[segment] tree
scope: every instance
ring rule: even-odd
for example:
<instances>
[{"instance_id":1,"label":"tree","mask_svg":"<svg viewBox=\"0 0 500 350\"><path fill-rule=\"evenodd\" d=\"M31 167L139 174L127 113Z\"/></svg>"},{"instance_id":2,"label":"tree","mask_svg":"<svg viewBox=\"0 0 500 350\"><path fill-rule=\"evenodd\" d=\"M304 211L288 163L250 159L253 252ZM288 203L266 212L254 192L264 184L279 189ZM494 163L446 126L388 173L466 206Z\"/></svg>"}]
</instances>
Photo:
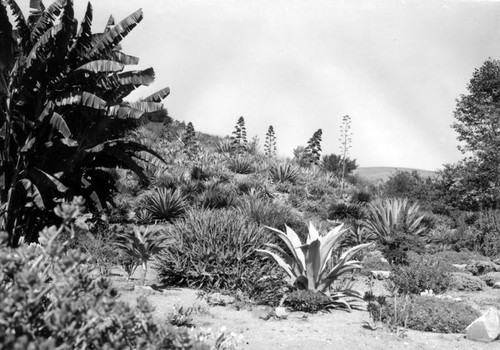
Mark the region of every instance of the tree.
<instances>
[{"instance_id":1,"label":"tree","mask_svg":"<svg viewBox=\"0 0 500 350\"><path fill-rule=\"evenodd\" d=\"M277 151L276 142L276 138L273 126L271 125L270 125L266 134L266 138L264 148L265 152L265 156L270 157L272 157L276 155Z\"/></svg>"},{"instance_id":2,"label":"tree","mask_svg":"<svg viewBox=\"0 0 500 350\"><path fill-rule=\"evenodd\" d=\"M235 127L235 129L232 134L234 135L231 137L232 143L233 148L238 152L242 152L242 151L246 150L247 145L248 143L244 117L240 116Z\"/></svg>"},{"instance_id":3,"label":"tree","mask_svg":"<svg viewBox=\"0 0 500 350\"><path fill-rule=\"evenodd\" d=\"M458 139L461 143L458 148L468 157L456 166L468 171L461 171L457 168L456 175L461 174L462 178L456 178L454 183L460 182L469 186L466 191L470 193L477 193L477 198L469 198L466 202L482 208L496 206L496 202L500 199L500 61L488 59L482 66L474 71L473 76L467 87L469 94L461 95L457 102L457 106L454 113L455 121L452 125L453 129L458 133ZM456 187L450 188L453 192ZM447 175L451 175L448 170Z\"/></svg>"},{"instance_id":4,"label":"tree","mask_svg":"<svg viewBox=\"0 0 500 350\"><path fill-rule=\"evenodd\" d=\"M124 98L139 86L152 84L155 71L151 68L143 70L124 71L125 66L139 63L137 58L121 53L120 42L143 18L142 10L138 10L116 25L110 19L103 33L92 34L91 26L93 14L90 2L79 28L74 16L73 0L56 0L46 8L41 1L30 1L30 15L26 20L15 0L0 1L0 170L1 188L0 229L8 232L10 245L15 246L23 234L28 241L36 239L37 231L55 217L50 210L55 206L54 200L82 195L91 209L102 209L112 202L115 181L108 169L120 167L134 171L146 185L149 181L147 172L164 163L158 154L141 144L125 138L125 133L153 114L167 114L160 101L170 93L168 87L137 102L125 102ZM15 30L7 13L7 5L11 11Z\"/></svg>"}]
</instances>

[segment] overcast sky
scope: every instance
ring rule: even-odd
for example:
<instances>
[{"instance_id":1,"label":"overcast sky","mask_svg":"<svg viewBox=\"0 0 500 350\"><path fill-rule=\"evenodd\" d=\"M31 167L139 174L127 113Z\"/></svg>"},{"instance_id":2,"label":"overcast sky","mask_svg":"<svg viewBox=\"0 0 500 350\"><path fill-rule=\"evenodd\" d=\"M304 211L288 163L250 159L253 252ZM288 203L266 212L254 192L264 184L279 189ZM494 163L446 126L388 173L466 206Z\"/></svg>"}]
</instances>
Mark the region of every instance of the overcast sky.
<instances>
[{"instance_id":1,"label":"overcast sky","mask_svg":"<svg viewBox=\"0 0 500 350\"><path fill-rule=\"evenodd\" d=\"M280 155L290 156L296 146L305 144L317 128L323 128L323 153L340 153L339 131L343 115L349 114L352 120L353 141L350 154L362 166L397 166L433 170L462 158L457 147L456 135L450 127L457 98L464 93L472 74L488 57L500 58L500 2L483 1L386 1L224 0L211 1L201 0L94 0L92 4L94 8L94 31L101 31L110 13L119 21L139 8L143 9L145 18L123 43L124 52L141 57L140 68L153 66L157 74L154 86L140 89L135 97L145 96L168 85L173 93L164 101L170 113L175 119L193 122L196 130L221 135L230 135L239 116L244 116L249 137L257 135L263 145L268 125L274 125ZM75 0L77 18L83 18L86 1Z\"/></svg>"}]
</instances>

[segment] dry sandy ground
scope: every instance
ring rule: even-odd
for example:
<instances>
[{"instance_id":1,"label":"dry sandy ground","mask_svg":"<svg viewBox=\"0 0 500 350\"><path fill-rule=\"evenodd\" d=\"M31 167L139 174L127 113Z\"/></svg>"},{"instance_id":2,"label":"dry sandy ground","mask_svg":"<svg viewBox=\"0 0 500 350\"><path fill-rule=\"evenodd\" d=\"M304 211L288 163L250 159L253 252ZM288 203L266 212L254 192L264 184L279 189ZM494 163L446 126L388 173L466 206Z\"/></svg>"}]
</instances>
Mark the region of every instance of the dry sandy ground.
<instances>
[{"instance_id":1,"label":"dry sandy ground","mask_svg":"<svg viewBox=\"0 0 500 350\"><path fill-rule=\"evenodd\" d=\"M139 284L137 278L130 283L124 282L124 277L115 275L112 279L120 293L121 299L133 304L140 295L146 295L148 299L155 307L154 316L164 321L173 310L174 306L190 307L197 304L206 311L192 315L196 327L202 327L217 330L224 326L228 331L243 335L243 349L253 350L272 349L379 349L383 350L410 349L455 349L460 350L487 349L500 349L500 341L487 344L466 340L462 334L444 334L428 333L408 330L403 337L384 329L371 330L364 327L365 323L371 319L366 311L354 311L350 313L343 311L333 311L329 313L308 314L296 312L290 313L287 319L270 319L266 321L260 318L267 315L269 310L263 307L255 307L238 311L234 306L208 306L205 301L197 298L197 291L189 289L156 289L136 287L132 290L134 284ZM488 290L478 299L478 294L458 293L454 295L469 301L475 297L474 303L484 309L491 305L500 307L500 290Z\"/></svg>"}]
</instances>

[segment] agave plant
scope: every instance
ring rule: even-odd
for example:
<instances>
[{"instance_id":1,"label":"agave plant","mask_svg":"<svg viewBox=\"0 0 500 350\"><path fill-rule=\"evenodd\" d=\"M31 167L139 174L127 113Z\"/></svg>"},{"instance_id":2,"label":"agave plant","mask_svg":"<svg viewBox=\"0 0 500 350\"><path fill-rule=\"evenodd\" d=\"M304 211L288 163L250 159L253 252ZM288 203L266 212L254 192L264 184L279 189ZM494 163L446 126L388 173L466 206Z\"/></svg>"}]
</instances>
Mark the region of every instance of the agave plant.
<instances>
[{"instance_id":1,"label":"agave plant","mask_svg":"<svg viewBox=\"0 0 500 350\"><path fill-rule=\"evenodd\" d=\"M292 284L296 286L299 290L309 290L319 292L325 292L332 284L335 281L344 274L362 268L358 261L350 260L352 256L361 250L371 245L371 243L361 244L346 250L337 260L332 253L335 247L340 244L343 235L346 231L340 224L325 235L321 236L315 227L310 222L309 227L309 233L305 244L301 243L299 237L290 227L286 226L286 233L276 229L268 227L271 230L276 233L289 250L287 251L276 244L265 244L270 250L259 249L258 252L265 254L273 258L284 270L290 278ZM347 291L341 291L347 296Z\"/></svg>"},{"instance_id":2,"label":"agave plant","mask_svg":"<svg viewBox=\"0 0 500 350\"><path fill-rule=\"evenodd\" d=\"M134 171L144 183L148 183L147 171L163 163L161 156L145 146L125 138L126 132L154 114L167 115L160 101L170 93L168 87L137 102L125 102L124 98L140 85L149 85L154 79L153 68L133 71L124 68L138 63L138 59L120 52L120 42L143 18L142 10L138 10L115 25L111 17L102 33L93 33L91 29L93 14L90 3L79 27L75 19L72 0L57 0L45 8L41 0L30 1L30 13L27 20L15 0L0 1L0 180L0 228L9 234L9 245L16 245L22 235L27 234L27 241L34 241L40 228L46 225L56 198L72 198L75 194L84 196L90 209L101 209L111 202L115 182L107 169L120 167Z\"/></svg>"},{"instance_id":3,"label":"agave plant","mask_svg":"<svg viewBox=\"0 0 500 350\"><path fill-rule=\"evenodd\" d=\"M240 174L250 174L254 172L255 170L253 160L247 157L239 156L234 158L229 158L227 161L227 165L228 169L235 173Z\"/></svg>"},{"instance_id":4,"label":"agave plant","mask_svg":"<svg viewBox=\"0 0 500 350\"><path fill-rule=\"evenodd\" d=\"M144 285L146 280L148 267L148 263L151 257L159 253L164 248L162 245L166 242L166 237L160 237L157 232L149 230L147 227L133 225L133 232L128 232L117 235L119 240L116 244L121 250L135 261L141 263L143 268L143 275L141 280L141 284ZM132 265L134 263L128 263ZM127 273L131 273L128 270Z\"/></svg>"},{"instance_id":5,"label":"agave plant","mask_svg":"<svg viewBox=\"0 0 500 350\"><path fill-rule=\"evenodd\" d=\"M186 207L185 199L180 190L173 190L162 187L154 189L153 192L145 197L142 202L143 209L150 213L153 220L159 220L172 222L184 214Z\"/></svg>"},{"instance_id":6,"label":"agave plant","mask_svg":"<svg viewBox=\"0 0 500 350\"><path fill-rule=\"evenodd\" d=\"M388 199L375 201L367 205L367 216L365 220L365 224L370 233L375 234L381 243L389 242L395 233L403 231L408 234L417 235L421 234L426 229L422 222L425 216L418 213L420 208L417 202L410 205L407 199L389 198Z\"/></svg>"},{"instance_id":7,"label":"agave plant","mask_svg":"<svg viewBox=\"0 0 500 350\"><path fill-rule=\"evenodd\" d=\"M299 176L299 171L289 162L282 164L273 163L269 168L269 174L272 180L277 183L289 182L294 183L298 180Z\"/></svg>"}]
</instances>

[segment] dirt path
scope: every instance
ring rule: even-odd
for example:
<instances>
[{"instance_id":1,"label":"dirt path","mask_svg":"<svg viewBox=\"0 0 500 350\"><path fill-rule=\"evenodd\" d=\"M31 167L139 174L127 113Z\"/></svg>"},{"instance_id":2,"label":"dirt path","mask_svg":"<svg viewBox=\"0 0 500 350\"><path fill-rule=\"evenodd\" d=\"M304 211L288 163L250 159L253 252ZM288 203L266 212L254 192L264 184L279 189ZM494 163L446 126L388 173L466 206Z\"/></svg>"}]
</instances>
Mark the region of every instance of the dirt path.
<instances>
[{"instance_id":1,"label":"dirt path","mask_svg":"<svg viewBox=\"0 0 500 350\"><path fill-rule=\"evenodd\" d=\"M210 328L214 330L226 327L228 331L243 335L244 341L243 349L248 350L277 349L353 349L376 349L385 350L408 349L455 349L459 350L500 349L499 341L488 344L469 341L459 334L444 334L428 333L408 330L404 337L383 329L371 330L363 327L369 319L367 311L354 311L350 313L343 311L334 311L330 313L307 314L298 312L289 314L287 319L281 320L272 318L266 321L260 318L268 313L269 309L262 307L255 307L251 309L238 310L233 306L210 306L203 300L197 298L197 291L189 289L174 289L154 290L147 288L136 287L132 290L133 285L124 282L124 277L113 277L116 286L120 292L122 300L134 304L136 299L141 295L146 295L148 299L155 307L154 317L164 321L173 310L174 306L190 307L197 304L203 312L197 313L192 315L196 327Z\"/></svg>"}]
</instances>

